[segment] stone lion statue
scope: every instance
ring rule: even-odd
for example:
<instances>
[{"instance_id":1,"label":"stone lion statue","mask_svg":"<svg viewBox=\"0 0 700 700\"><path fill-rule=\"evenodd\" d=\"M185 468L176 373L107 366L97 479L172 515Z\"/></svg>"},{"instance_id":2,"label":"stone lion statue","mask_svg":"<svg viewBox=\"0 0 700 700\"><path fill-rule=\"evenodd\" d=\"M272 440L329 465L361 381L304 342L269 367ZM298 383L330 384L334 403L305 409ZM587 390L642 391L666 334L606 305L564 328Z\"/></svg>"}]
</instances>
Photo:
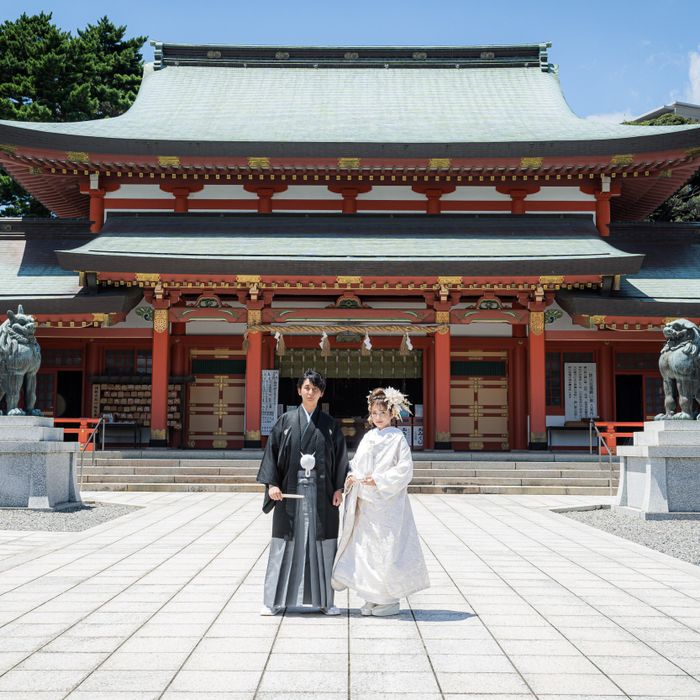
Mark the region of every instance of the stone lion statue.
<instances>
[{"instance_id":1,"label":"stone lion statue","mask_svg":"<svg viewBox=\"0 0 700 700\"><path fill-rule=\"evenodd\" d=\"M666 324L662 332L667 340L660 352L659 367L663 379L665 412L657 415L654 420L680 419L685 420L700 419L694 403L700 400L700 330L697 325L686 319L677 319ZM676 412L676 404L680 405L680 411Z\"/></svg>"},{"instance_id":2,"label":"stone lion statue","mask_svg":"<svg viewBox=\"0 0 700 700\"><path fill-rule=\"evenodd\" d=\"M35 408L36 400L36 376L41 363L40 347L35 337L36 323L33 317L24 313L22 305L19 305L17 313L7 310L8 319L0 325L0 403L5 396L7 415L26 415L42 416L41 411ZM25 385L25 412L18 407L21 389Z\"/></svg>"}]
</instances>

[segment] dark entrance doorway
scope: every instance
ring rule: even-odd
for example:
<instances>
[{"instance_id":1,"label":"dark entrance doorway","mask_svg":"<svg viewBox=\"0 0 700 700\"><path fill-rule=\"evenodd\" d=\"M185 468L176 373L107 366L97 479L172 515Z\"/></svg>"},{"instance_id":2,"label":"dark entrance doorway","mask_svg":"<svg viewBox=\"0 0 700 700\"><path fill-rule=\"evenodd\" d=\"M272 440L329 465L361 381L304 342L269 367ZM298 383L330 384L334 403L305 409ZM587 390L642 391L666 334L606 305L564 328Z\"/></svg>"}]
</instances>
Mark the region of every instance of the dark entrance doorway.
<instances>
[{"instance_id":1,"label":"dark entrance doorway","mask_svg":"<svg viewBox=\"0 0 700 700\"><path fill-rule=\"evenodd\" d=\"M632 374L616 375L616 421L645 421L644 412L643 385L643 375Z\"/></svg>"},{"instance_id":2,"label":"dark entrance doorway","mask_svg":"<svg viewBox=\"0 0 700 700\"><path fill-rule=\"evenodd\" d=\"M414 425L421 425L421 440L408 443L422 448L422 406L423 402L422 353L414 350L409 356L401 356L398 350L376 349L368 356L362 356L357 349L348 350L344 349L333 350L330 356L324 357L315 349L290 349L279 361L280 372L278 402L286 409L300 405L300 399L296 387L298 378L308 367L314 367L326 376L328 386L320 402L341 425L348 447L353 448L358 444L366 430L367 396L372 389L381 386L392 386L407 395L412 404L420 407L419 417ZM411 422L407 420L402 427L406 427L410 430Z\"/></svg>"},{"instance_id":3,"label":"dark entrance doorway","mask_svg":"<svg viewBox=\"0 0 700 700\"><path fill-rule=\"evenodd\" d=\"M82 416L82 404L83 382L82 372L68 371L58 371L56 374L56 397L54 409L54 415L58 418L77 418Z\"/></svg>"}]
</instances>

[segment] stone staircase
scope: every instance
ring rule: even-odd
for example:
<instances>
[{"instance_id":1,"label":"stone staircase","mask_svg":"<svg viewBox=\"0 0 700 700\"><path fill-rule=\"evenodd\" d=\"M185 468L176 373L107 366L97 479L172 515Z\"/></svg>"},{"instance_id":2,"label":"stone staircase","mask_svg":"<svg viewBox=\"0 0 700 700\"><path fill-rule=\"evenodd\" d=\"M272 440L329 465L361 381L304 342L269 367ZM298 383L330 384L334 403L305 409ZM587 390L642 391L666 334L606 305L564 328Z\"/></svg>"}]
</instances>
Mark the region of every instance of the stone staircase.
<instances>
[{"instance_id":1,"label":"stone staircase","mask_svg":"<svg viewBox=\"0 0 700 700\"><path fill-rule=\"evenodd\" d=\"M599 464L597 456L575 454L527 453L423 453L415 455L414 477L408 490L413 493L440 494L501 494L610 495L610 468L607 460ZM97 452L93 463L90 456L85 456L82 473L82 491L92 491L260 492L262 488L255 480L261 454L204 452L194 455L176 451L143 451L117 453ZM617 487L619 466L615 461L613 465L612 484L614 494Z\"/></svg>"}]
</instances>

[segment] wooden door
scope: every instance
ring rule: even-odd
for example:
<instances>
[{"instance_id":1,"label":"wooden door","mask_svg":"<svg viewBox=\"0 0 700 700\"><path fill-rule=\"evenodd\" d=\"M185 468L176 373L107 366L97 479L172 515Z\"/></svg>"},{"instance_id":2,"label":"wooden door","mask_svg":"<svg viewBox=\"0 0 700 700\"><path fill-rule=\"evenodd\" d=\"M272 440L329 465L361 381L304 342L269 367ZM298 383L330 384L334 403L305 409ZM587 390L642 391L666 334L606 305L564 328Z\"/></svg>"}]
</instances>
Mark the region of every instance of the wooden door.
<instances>
[{"instance_id":1,"label":"wooden door","mask_svg":"<svg viewBox=\"0 0 700 700\"><path fill-rule=\"evenodd\" d=\"M211 358L212 351L193 351L192 364L192 373L195 377L195 382L189 386L188 412L187 428L188 433L187 443L190 448L239 449L243 447L244 432L245 378L245 361L239 353L220 353ZM219 373L222 369L225 373Z\"/></svg>"},{"instance_id":2,"label":"wooden door","mask_svg":"<svg viewBox=\"0 0 700 700\"><path fill-rule=\"evenodd\" d=\"M457 450L497 451L510 449L508 427L507 353L499 351L470 351L451 354L451 439L453 448Z\"/></svg>"}]
</instances>

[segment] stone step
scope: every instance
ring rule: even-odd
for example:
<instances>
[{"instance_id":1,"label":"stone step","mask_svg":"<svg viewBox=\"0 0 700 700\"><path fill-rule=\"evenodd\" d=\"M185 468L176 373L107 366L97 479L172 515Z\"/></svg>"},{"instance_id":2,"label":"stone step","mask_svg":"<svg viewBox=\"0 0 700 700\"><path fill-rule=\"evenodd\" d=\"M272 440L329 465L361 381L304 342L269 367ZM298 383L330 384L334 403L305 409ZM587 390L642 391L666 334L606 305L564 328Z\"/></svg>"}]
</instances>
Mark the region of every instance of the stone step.
<instances>
[{"instance_id":1,"label":"stone step","mask_svg":"<svg viewBox=\"0 0 700 700\"><path fill-rule=\"evenodd\" d=\"M569 469L586 470L609 470L609 462L605 460L598 462L583 462L573 461L550 462L546 461L506 462L470 460L459 461L414 461L414 469L450 470L461 469L470 471L481 470L546 470L555 472ZM227 468L245 468L257 470L260 464L259 460L220 459L214 460L132 459L99 458L87 455L84 458L84 467L91 466L101 467L168 468L183 470ZM617 466L618 462L614 460L613 465Z\"/></svg>"},{"instance_id":2,"label":"stone step","mask_svg":"<svg viewBox=\"0 0 700 700\"><path fill-rule=\"evenodd\" d=\"M549 495L610 495L609 486L505 486L483 485L444 486L420 485L422 486L409 486L409 493L434 494L476 494ZM258 484L221 484L199 483L161 484L137 483L97 483L89 485L84 491L148 491L193 492L221 492L262 493L262 486Z\"/></svg>"},{"instance_id":3,"label":"stone step","mask_svg":"<svg viewBox=\"0 0 700 700\"><path fill-rule=\"evenodd\" d=\"M33 427L26 425L0 425L0 442L16 441L21 442L44 441L61 442L64 438L64 432L62 428L58 428L42 426Z\"/></svg>"},{"instance_id":4,"label":"stone step","mask_svg":"<svg viewBox=\"0 0 700 700\"><path fill-rule=\"evenodd\" d=\"M610 471L608 467L600 469L520 469L502 470L457 468L453 469L436 469L417 467L414 471L414 477L471 477L475 476L513 478L550 478L567 477L594 478L608 475ZM188 475L195 478L199 475L230 475L234 476L245 475L256 476L258 467L238 466L219 466L195 467L161 466L160 464L143 466L101 465L93 465L88 461L83 463L83 474L137 475L141 474L168 475L179 476ZM613 474L620 470L614 464Z\"/></svg>"},{"instance_id":5,"label":"stone step","mask_svg":"<svg viewBox=\"0 0 700 700\"><path fill-rule=\"evenodd\" d=\"M476 485L533 486L543 485L580 486L603 486L609 483L609 478L581 478L576 476L552 478L523 477L519 476L510 478L499 476L495 477L467 476L452 477L444 476L417 476L412 480L411 485L420 486L425 485L448 486ZM239 484L254 483L254 477L247 475L205 475L137 474L84 474L82 478L83 484L112 483L120 483L181 484L185 483L220 484ZM617 483L615 476L612 483Z\"/></svg>"}]
</instances>

